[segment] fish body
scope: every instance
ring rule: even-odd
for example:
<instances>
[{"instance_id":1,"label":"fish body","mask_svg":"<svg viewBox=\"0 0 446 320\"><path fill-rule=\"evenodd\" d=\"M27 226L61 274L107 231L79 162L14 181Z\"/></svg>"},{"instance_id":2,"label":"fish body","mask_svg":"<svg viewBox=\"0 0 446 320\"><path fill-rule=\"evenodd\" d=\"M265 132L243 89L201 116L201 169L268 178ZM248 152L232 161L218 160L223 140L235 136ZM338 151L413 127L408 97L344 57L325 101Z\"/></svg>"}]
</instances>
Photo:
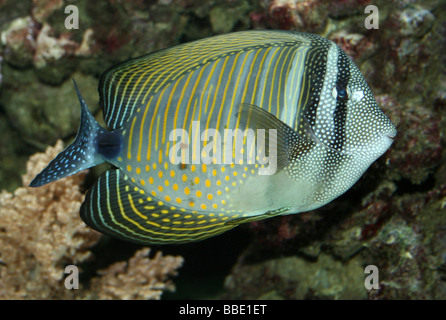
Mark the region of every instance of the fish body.
<instances>
[{"instance_id":1,"label":"fish body","mask_svg":"<svg viewBox=\"0 0 446 320\"><path fill-rule=\"evenodd\" d=\"M126 240L141 243L180 243L204 239L230 229L243 222L258 220L282 214L300 213L320 207L347 191L373 162L389 148L396 134L396 128L377 105L372 93L359 70L341 48L334 43L317 35L284 31L246 31L208 38L184 44L127 61L105 71L99 83L100 102L109 131L99 126L89 111L76 86L82 110L81 125L75 141L53 160L32 182L30 186L39 186L106 161L116 167L104 172L88 193L81 209L81 216L86 223L98 231Z\"/></svg>"}]
</instances>

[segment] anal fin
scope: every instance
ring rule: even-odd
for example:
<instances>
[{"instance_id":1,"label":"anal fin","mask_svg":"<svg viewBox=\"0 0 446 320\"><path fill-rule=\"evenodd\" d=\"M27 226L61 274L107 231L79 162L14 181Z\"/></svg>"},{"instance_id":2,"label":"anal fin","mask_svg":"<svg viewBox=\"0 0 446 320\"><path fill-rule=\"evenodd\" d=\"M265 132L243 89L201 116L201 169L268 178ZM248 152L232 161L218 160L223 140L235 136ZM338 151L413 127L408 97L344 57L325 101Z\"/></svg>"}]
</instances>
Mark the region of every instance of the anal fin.
<instances>
[{"instance_id":1,"label":"anal fin","mask_svg":"<svg viewBox=\"0 0 446 320\"><path fill-rule=\"evenodd\" d=\"M209 216L209 213L193 211L174 206L148 194L129 179L118 169L112 169L103 173L95 184L89 191L81 208L81 217L86 224L98 231L123 240L144 244L176 244L202 240L214 236L231 229L236 226L226 224L227 218L216 215Z\"/></svg>"}]
</instances>

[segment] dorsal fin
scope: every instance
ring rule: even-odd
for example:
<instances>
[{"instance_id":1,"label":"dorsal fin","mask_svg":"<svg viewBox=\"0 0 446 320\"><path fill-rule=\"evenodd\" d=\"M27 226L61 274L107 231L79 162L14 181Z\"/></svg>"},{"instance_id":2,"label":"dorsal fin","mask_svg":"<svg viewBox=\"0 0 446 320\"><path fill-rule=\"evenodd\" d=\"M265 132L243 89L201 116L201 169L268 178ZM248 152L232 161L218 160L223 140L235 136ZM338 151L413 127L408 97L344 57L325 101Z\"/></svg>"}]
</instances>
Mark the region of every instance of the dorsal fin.
<instances>
[{"instance_id":1,"label":"dorsal fin","mask_svg":"<svg viewBox=\"0 0 446 320\"><path fill-rule=\"evenodd\" d=\"M157 92L179 77L206 64L214 62L222 58L239 52L257 49L261 47L276 46L291 46L297 43L310 42L310 39L298 33L279 31L254 30L246 32L240 32L207 38L162 50L124 62L105 71L101 78L99 86L100 102L103 109L106 123L112 129L121 128L137 108L147 103L149 97Z\"/></svg>"}]
</instances>

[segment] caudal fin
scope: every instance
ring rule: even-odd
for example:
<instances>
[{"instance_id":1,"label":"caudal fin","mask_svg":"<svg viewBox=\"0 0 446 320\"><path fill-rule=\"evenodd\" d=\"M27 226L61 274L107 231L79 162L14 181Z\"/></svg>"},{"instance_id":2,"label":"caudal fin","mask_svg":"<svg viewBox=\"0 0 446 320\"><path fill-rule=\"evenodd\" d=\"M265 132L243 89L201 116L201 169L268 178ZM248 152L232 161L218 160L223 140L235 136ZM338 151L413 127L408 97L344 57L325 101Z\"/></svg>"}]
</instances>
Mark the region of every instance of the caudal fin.
<instances>
[{"instance_id":1,"label":"caudal fin","mask_svg":"<svg viewBox=\"0 0 446 320\"><path fill-rule=\"evenodd\" d=\"M107 135L107 131L99 125L90 112L78 89L78 88L73 78L74 84L79 100L81 107L81 120L80 127L74 142L63 151L41 172L34 178L30 184L31 187L38 187L76 173L82 170L95 166L104 162L104 158L96 151L96 139L100 136Z\"/></svg>"}]
</instances>

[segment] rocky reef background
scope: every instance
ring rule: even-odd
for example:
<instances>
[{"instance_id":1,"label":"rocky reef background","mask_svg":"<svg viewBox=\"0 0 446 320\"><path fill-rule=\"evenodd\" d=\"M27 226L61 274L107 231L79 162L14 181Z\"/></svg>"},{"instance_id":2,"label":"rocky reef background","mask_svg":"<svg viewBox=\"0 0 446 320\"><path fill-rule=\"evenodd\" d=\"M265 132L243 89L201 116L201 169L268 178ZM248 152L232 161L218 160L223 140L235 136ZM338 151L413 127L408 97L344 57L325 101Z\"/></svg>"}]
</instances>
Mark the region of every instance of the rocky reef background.
<instances>
[{"instance_id":1,"label":"rocky reef background","mask_svg":"<svg viewBox=\"0 0 446 320\"><path fill-rule=\"evenodd\" d=\"M343 196L317 211L275 218L241 226L219 237L188 245L151 248L169 254L184 256L185 262L175 280L177 292L164 294L164 298L298 299L446 299L446 154L444 150L446 121L446 3L441 0L335 0L331 1L315 0L150 0L126 1L0 0L0 190L5 189L0 200L0 218L16 225L0 223L0 298L73 298L61 289L64 263L81 263L83 284L90 289L74 298L159 298L162 294L135 296L138 281L150 283L151 279L128 281L121 275L134 266L143 274L156 269L147 257L148 249L91 234L73 221L80 221L74 206L67 216L50 218L44 233L28 219L40 219L34 214L22 214L23 202L40 203L21 186L28 158L36 152L41 152L61 138L67 143L74 137L79 122L80 110L71 79L75 78L86 101L93 110L98 110L97 79L105 69L118 62L179 43L226 32L258 28L281 29L318 33L338 43L355 61L363 73L382 108L397 126L399 134L391 149L373 165L353 188ZM379 289L367 290L364 285L365 269L370 264L379 268ZM364 8L372 3L379 9L379 29L366 29ZM39 248L57 239L49 236L64 222L69 229L59 227L63 235L70 234L73 238L61 247ZM79 11L79 29L67 29L65 7L75 5ZM83 181L87 187L99 170L92 170L87 177L81 176L61 187L70 190ZM170 259L170 270L160 274L173 275L183 260ZM58 207L61 196L57 194L45 205ZM70 199L79 204L83 193L77 190L79 199ZM159 281L169 288L166 277L161 277ZM152 257L163 266L161 256ZM36 252L46 252L47 256L36 256Z\"/></svg>"}]
</instances>

